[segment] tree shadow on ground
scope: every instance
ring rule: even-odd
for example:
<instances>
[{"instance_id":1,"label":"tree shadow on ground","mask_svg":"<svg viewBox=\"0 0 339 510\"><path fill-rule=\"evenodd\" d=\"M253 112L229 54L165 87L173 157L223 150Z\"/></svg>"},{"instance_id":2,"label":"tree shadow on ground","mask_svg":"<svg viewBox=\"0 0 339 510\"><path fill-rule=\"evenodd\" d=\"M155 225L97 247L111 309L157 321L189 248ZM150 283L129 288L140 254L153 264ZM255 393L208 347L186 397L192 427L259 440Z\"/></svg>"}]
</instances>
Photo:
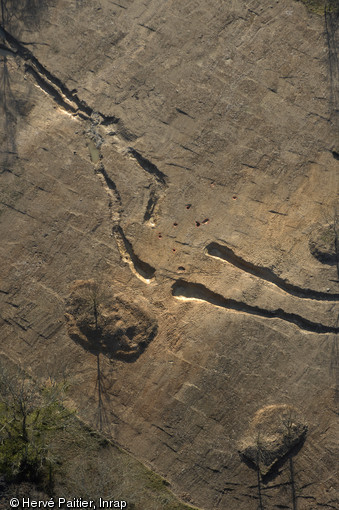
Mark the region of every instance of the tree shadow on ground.
<instances>
[{"instance_id":1,"label":"tree shadow on ground","mask_svg":"<svg viewBox=\"0 0 339 510\"><path fill-rule=\"evenodd\" d=\"M71 293L66 304L66 311L65 315L69 337L95 356L102 354L111 359L117 359L127 362L134 362L141 355L156 336L158 329L157 321L149 315L147 311L142 309L138 306L115 296L107 286L99 284L93 280L78 280L72 286Z\"/></svg>"},{"instance_id":2,"label":"tree shadow on ground","mask_svg":"<svg viewBox=\"0 0 339 510\"><path fill-rule=\"evenodd\" d=\"M16 39L20 40L20 36L24 27L26 31L33 31L38 29L48 7L53 2L46 0L0 0L0 42L2 50L12 52L13 56L0 55L0 109L1 163L0 172L11 171L11 166L14 160L17 156L16 135L18 118L26 115L29 98L26 91L26 97L17 97L13 92L11 73L11 64L10 60L14 58L15 53L6 39L6 31L12 34Z\"/></svg>"},{"instance_id":3,"label":"tree shadow on ground","mask_svg":"<svg viewBox=\"0 0 339 510\"><path fill-rule=\"evenodd\" d=\"M257 472L257 486L259 506L259 510L265 510L265 502L264 500L267 495L265 489L269 488L268 484L273 481L279 476L282 475L283 466L288 462L289 480L286 485L289 485L291 489L291 502L293 510L297 510L298 506L298 497L296 494L296 485L295 474L294 459L303 447L306 439L306 432L300 439L300 441L294 446L274 464L268 473L264 475L261 475L257 464L244 456L241 456L243 462L251 469Z\"/></svg>"},{"instance_id":4,"label":"tree shadow on ground","mask_svg":"<svg viewBox=\"0 0 339 510\"><path fill-rule=\"evenodd\" d=\"M1 162L1 173L9 170L11 163L17 152L16 141L16 121L18 114L18 105L11 88L11 83L7 57L3 57L2 63L0 60L0 85L1 89L0 98L0 115L1 119L0 130L3 138L1 150L2 155Z\"/></svg>"},{"instance_id":5,"label":"tree shadow on ground","mask_svg":"<svg viewBox=\"0 0 339 510\"><path fill-rule=\"evenodd\" d=\"M1 23L2 27L8 30L12 27L18 29L19 26L24 26L28 31L37 29L38 28L47 8L54 3L52 0L0 0L1 4ZM19 36L18 32L12 35Z\"/></svg>"}]
</instances>

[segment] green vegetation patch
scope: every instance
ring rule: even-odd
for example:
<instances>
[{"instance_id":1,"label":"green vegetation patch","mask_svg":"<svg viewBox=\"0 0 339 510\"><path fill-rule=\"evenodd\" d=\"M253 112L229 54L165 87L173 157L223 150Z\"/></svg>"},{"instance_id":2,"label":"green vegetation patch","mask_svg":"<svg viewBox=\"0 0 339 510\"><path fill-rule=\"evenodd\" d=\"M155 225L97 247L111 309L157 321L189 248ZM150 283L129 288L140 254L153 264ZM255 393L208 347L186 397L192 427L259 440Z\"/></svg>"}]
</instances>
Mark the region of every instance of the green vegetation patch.
<instances>
[{"instance_id":1,"label":"green vegetation patch","mask_svg":"<svg viewBox=\"0 0 339 510\"><path fill-rule=\"evenodd\" d=\"M296 1L300 1L312 12L321 15L323 15L326 9L330 12L334 12L338 10L339 8L339 0L298 0Z\"/></svg>"},{"instance_id":2,"label":"green vegetation patch","mask_svg":"<svg viewBox=\"0 0 339 510\"><path fill-rule=\"evenodd\" d=\"M100 152L93 141L91 139L88 144L89 153L90 153L91 160L95 165L100 159Z\"/></svg>"},{"instance_id":3,"label":"green vegetation patch","mask_svg":"<svg viewBox=\"0 0 339 510\"><path fill-rule=\"evenodd\" d=\"M193 507L179 501L171 491L168 482L118 447L112 441L108 441L99 434L95 433L79 421L74 420L73 425L54 438L53 449L55 457L59 459L59 464L55 473L54 496L70 498L77 497L98 502L99 498L106 500L115 500L126 501L128 510L192 510Z\"/></svg>"},{"instance_id":4,"label":"green vegetation patch","mask_svg":"<svg viewBox=\"0 0 339 510\"><path fill-rule=\"evenodd\" d=\"M72 415L62 404L63 395L65 390L64 386L51 382L39 391L35 382L16 367L11 364L0 361L0 471L8 482L30 481L45 485L47 490L51 482L53 463L49 443L50 435L64 428Z\"/></svg>"},{"instance_id":5,"label":"green vegetation patch","mask_svg":"<svg viewBox=\"0 0 339 510\"><path fill-rule=\"evenodd\" d=\"M42 388L9 361L0 359L0 473L6 480L5 494L0 499L0 510L6 509L11 497L29 497L33 499L64 498L69 501L76 497L88 501L93 500L97 506L99 498L106 500L126 501L128 510L190 510L192 506L183 503L170 491L168 482L153 472L109 440L80 421L65 405L66 384L48 380Z\"/></svg>"}]
</instances>

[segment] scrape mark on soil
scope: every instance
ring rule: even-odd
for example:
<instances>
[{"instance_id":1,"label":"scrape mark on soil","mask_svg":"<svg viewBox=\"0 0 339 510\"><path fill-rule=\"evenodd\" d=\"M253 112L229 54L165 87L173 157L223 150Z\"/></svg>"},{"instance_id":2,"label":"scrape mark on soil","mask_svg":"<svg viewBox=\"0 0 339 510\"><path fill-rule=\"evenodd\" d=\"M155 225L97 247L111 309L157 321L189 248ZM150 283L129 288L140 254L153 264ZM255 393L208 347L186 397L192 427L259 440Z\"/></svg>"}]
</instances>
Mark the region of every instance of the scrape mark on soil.
<instances>
[{"instance_id":1,"label":"scrape mark on soil","mask_svg":"<svg viewBox=\"0 0 339 510\"><path fill-rule=\"evenodd\" d=\"M150 194L145 213L144 214L144 223L148 223L151 227L155 226L155 209L163 195L164 191L167 187L167 183L166 181L167 177L156 165L146 158L136 150L132 147L128 147L127 151L130 156L137 162L139 166L153 178L153 183Z\"/></svg>"},{"instance_id":2,"label":"scrape mark on soil","mask_svg":"<svg viewBox=\"0 0 339 510\"><path fill-rule=\"evenodd\" d=\"M122 203L120 194L113 180L109 177L105 168L103 164L100 164L99 168L97 170L103 177L106 187L107 191L110 195L119 205L121 208Z\"/></svg>"},{"instance_id":3,"label":"scrape mark on soil","mask_svg":"<svg viewBox=\"0 0 339 510\"><path fill-rule=\"evenodd\" d=\"M141 260L135 253L131 244L126 237L121 227L118 225L113 227L112 232L117 244L122 260L128 264L135 275L145 283L150 284L154 280L155 270L152 266Z\"/></svg>"},{"instance_id":4,"label":"scrape mark on soil","mask_svg":"<svg viewBox=\"0 0 339 510\"><path fill-rule=\"evenodd\" d=\"M133 148L129 146L128 151L131 155L145 171L155 177L155 178L161 185L165 187L166 185L166 175L158 169L158 167L149 160L147 159L143 156L137 151Z\"/></svg>"},{"instance_id":5,"label":"scrape mark on soil","mask_svg":"<svg viewBox=\"0 0 339 510\"><path fill-rule=\"evenodd\" d=\"M154 214L154 211L159 198L156 193L155 189L152 189L150 193L150 197L149 198L144 216L144 222L147 222L151 220Z\"/></svg>"},{"instance_id":6,"label":"scrape mark on soil","mask_svg":"<svg viewBox=\"0 0 339 510\"><path fill-rule=\"evenodd\" d=\"M284 321L295 325L302 330L319 334L334 333L339 333L339 328L310 321L307 319L296 314L286 312L281 308L273 310L264 309L256 306L249 305L244 302L228 299L212 291L201 284L193 283L182 280L177 280L172 287L172 295L177 299L182 300L206 302L215 306L263 318L272 319L280 319Z\"/></svg>"},{"instance_id":7,"label":"scrape mark on soil","mask_svg":"<svg viewBox=\"0 0 339 510\"><path fill-rule=\"evenodd\" d=\"M75 114L78 112L78 109L74 102L69 100L63 93L54 86L33 68L32 65L25 65L25 72L29 74L34 78L36 82L45 93L51 96L56 103L61 107L70 113Z\"/></svg>"},{"instance_id":8,"label":"scrape mark on soil","mask_svg":"<svg viewBox=\"0 0 339 510\"><path fill-rule=\"evenodd\" d=\"M97 129L97 125L108 126L114 124L119 124L119 128L114 135L126 140L132 140L136 137L127 131L120 119L112 115L108 116L96 111L78 97L75 90L71 91L64 83L46 69L32 53L0 25L3 36L11 52L25 61L25 72L31 75L38 86L56 103L66 112L90 124L90 131L95 138L103 140ZM133 273L145 283L150 283L154 277L155 269L138 258L119 224L121 219L122 203L120 194L114 182L108 174L101 160L100 146L91 139L88 145L92 162L95 166L95 172L100 178L110 199L109 205L113 227L113 234L117 243L122 259L128 263ZM166 187L166 176L152 162L145 158L137 151L130 147L123 147L138 163L141 167L155 178L157 186ZM145 214L145 220L151 219L155 207L159 198L154 187L151 193Z\"/></svg>"},{"instance_id":9,"label":"scrape mark on soil","mask_svg":"<svg viewBox=\"0 0 339 510\"><path fill-rule=\"evenodd\" d=\"M300 287L289 283L275 274L271 269L261 266L259 266L247 261L235 254L233 250L226 246L221 245L215 242L211 242L206 248L206 254L214 258L223 260L247 273L251 274L276 286L280 289L289 294L300 298L317 300L322 301L339 301L339 294L330 294Z\"/></svg>"},{"instance_id":10,"label":"scrape mark on soil","mask_svg":"<svg viewBox=\"0 0 339 510\"><path fill-rule=\"evenodd\" d=\"M6 41L12 49L16 49L16 55L23 59L26 63L25 72L31 74L39 86L59 104L65 110L79 116L84 119L89 119L95 111L87 103L79 98L75 92L70 90L62 81L46 69L39 61L30 50L29 50L19 41L8 32L0 24L0 28L4 35ZM114 116L107 116L98 112L101 122L105 125L119 123L120 119Z\"/></svg>"}]
</instances>

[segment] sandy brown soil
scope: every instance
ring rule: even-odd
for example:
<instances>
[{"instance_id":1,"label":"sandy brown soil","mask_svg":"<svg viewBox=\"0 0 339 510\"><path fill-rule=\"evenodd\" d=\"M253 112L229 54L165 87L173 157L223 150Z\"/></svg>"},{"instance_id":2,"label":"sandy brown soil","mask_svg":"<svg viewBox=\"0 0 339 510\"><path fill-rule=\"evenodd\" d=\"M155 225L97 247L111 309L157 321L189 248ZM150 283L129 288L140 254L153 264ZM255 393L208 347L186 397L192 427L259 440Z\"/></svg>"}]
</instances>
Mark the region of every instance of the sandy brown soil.
<instances>
[{"instance_id":1,"label":"sandy brown soil","mask_svg":"<svg viewBox=\"0 0 339 510\"><path fill-rule=\"evenodd\" d=\"M3 46L16 55L1 56L1 260L1 350L37 375L68 373L72 398L82 417L92 424L100 424L114 440L170 481L176 493L204 509L248 510L259 506L257 475L238 455L239 444L256 412L269 405L289 405L298 410L309 430L304 444L294 457L295 498L291 494L289 462L261 486L261 508L336 508L338 383L338 281L335 238L339 158L337 103L335 19L312 15L302 3L289 0L274 1L136 0L52 0L35 11L29 1L18 4L6 2ZM157 334L140 356L128 362L102 352L99 375L96 354L71 338L64 319L73 282L94 279L112 295L157 321ZM98 375L102 392L98 410ZM329 257L316 257L317 249Z\"/></svg>"}]
</instances>

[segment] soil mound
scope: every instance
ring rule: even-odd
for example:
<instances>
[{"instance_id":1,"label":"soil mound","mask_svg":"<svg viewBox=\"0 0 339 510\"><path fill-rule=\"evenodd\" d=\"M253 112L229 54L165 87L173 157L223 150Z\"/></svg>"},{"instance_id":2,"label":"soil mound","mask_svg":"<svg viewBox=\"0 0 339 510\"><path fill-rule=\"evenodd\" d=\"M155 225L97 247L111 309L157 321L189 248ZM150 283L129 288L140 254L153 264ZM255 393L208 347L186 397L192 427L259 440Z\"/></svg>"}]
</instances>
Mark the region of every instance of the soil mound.
<instances>
[{"instance_id":1,"label":"soil mound","mask_svg":"<svg viewBox=\"0 0 339 510\"><path fill-rule=\"evenodd\" d=\"M77 280L72 286L66 306L66 317L68 332L71 338L87 350L96 354L101 353L109 357L130 361L136 360L157 334L157 324L155 320L150 318L147 313L134 304L124 302L122 299L114 296L111 289L105 287L92 280Z\"/></svg>"}]
</instances>

